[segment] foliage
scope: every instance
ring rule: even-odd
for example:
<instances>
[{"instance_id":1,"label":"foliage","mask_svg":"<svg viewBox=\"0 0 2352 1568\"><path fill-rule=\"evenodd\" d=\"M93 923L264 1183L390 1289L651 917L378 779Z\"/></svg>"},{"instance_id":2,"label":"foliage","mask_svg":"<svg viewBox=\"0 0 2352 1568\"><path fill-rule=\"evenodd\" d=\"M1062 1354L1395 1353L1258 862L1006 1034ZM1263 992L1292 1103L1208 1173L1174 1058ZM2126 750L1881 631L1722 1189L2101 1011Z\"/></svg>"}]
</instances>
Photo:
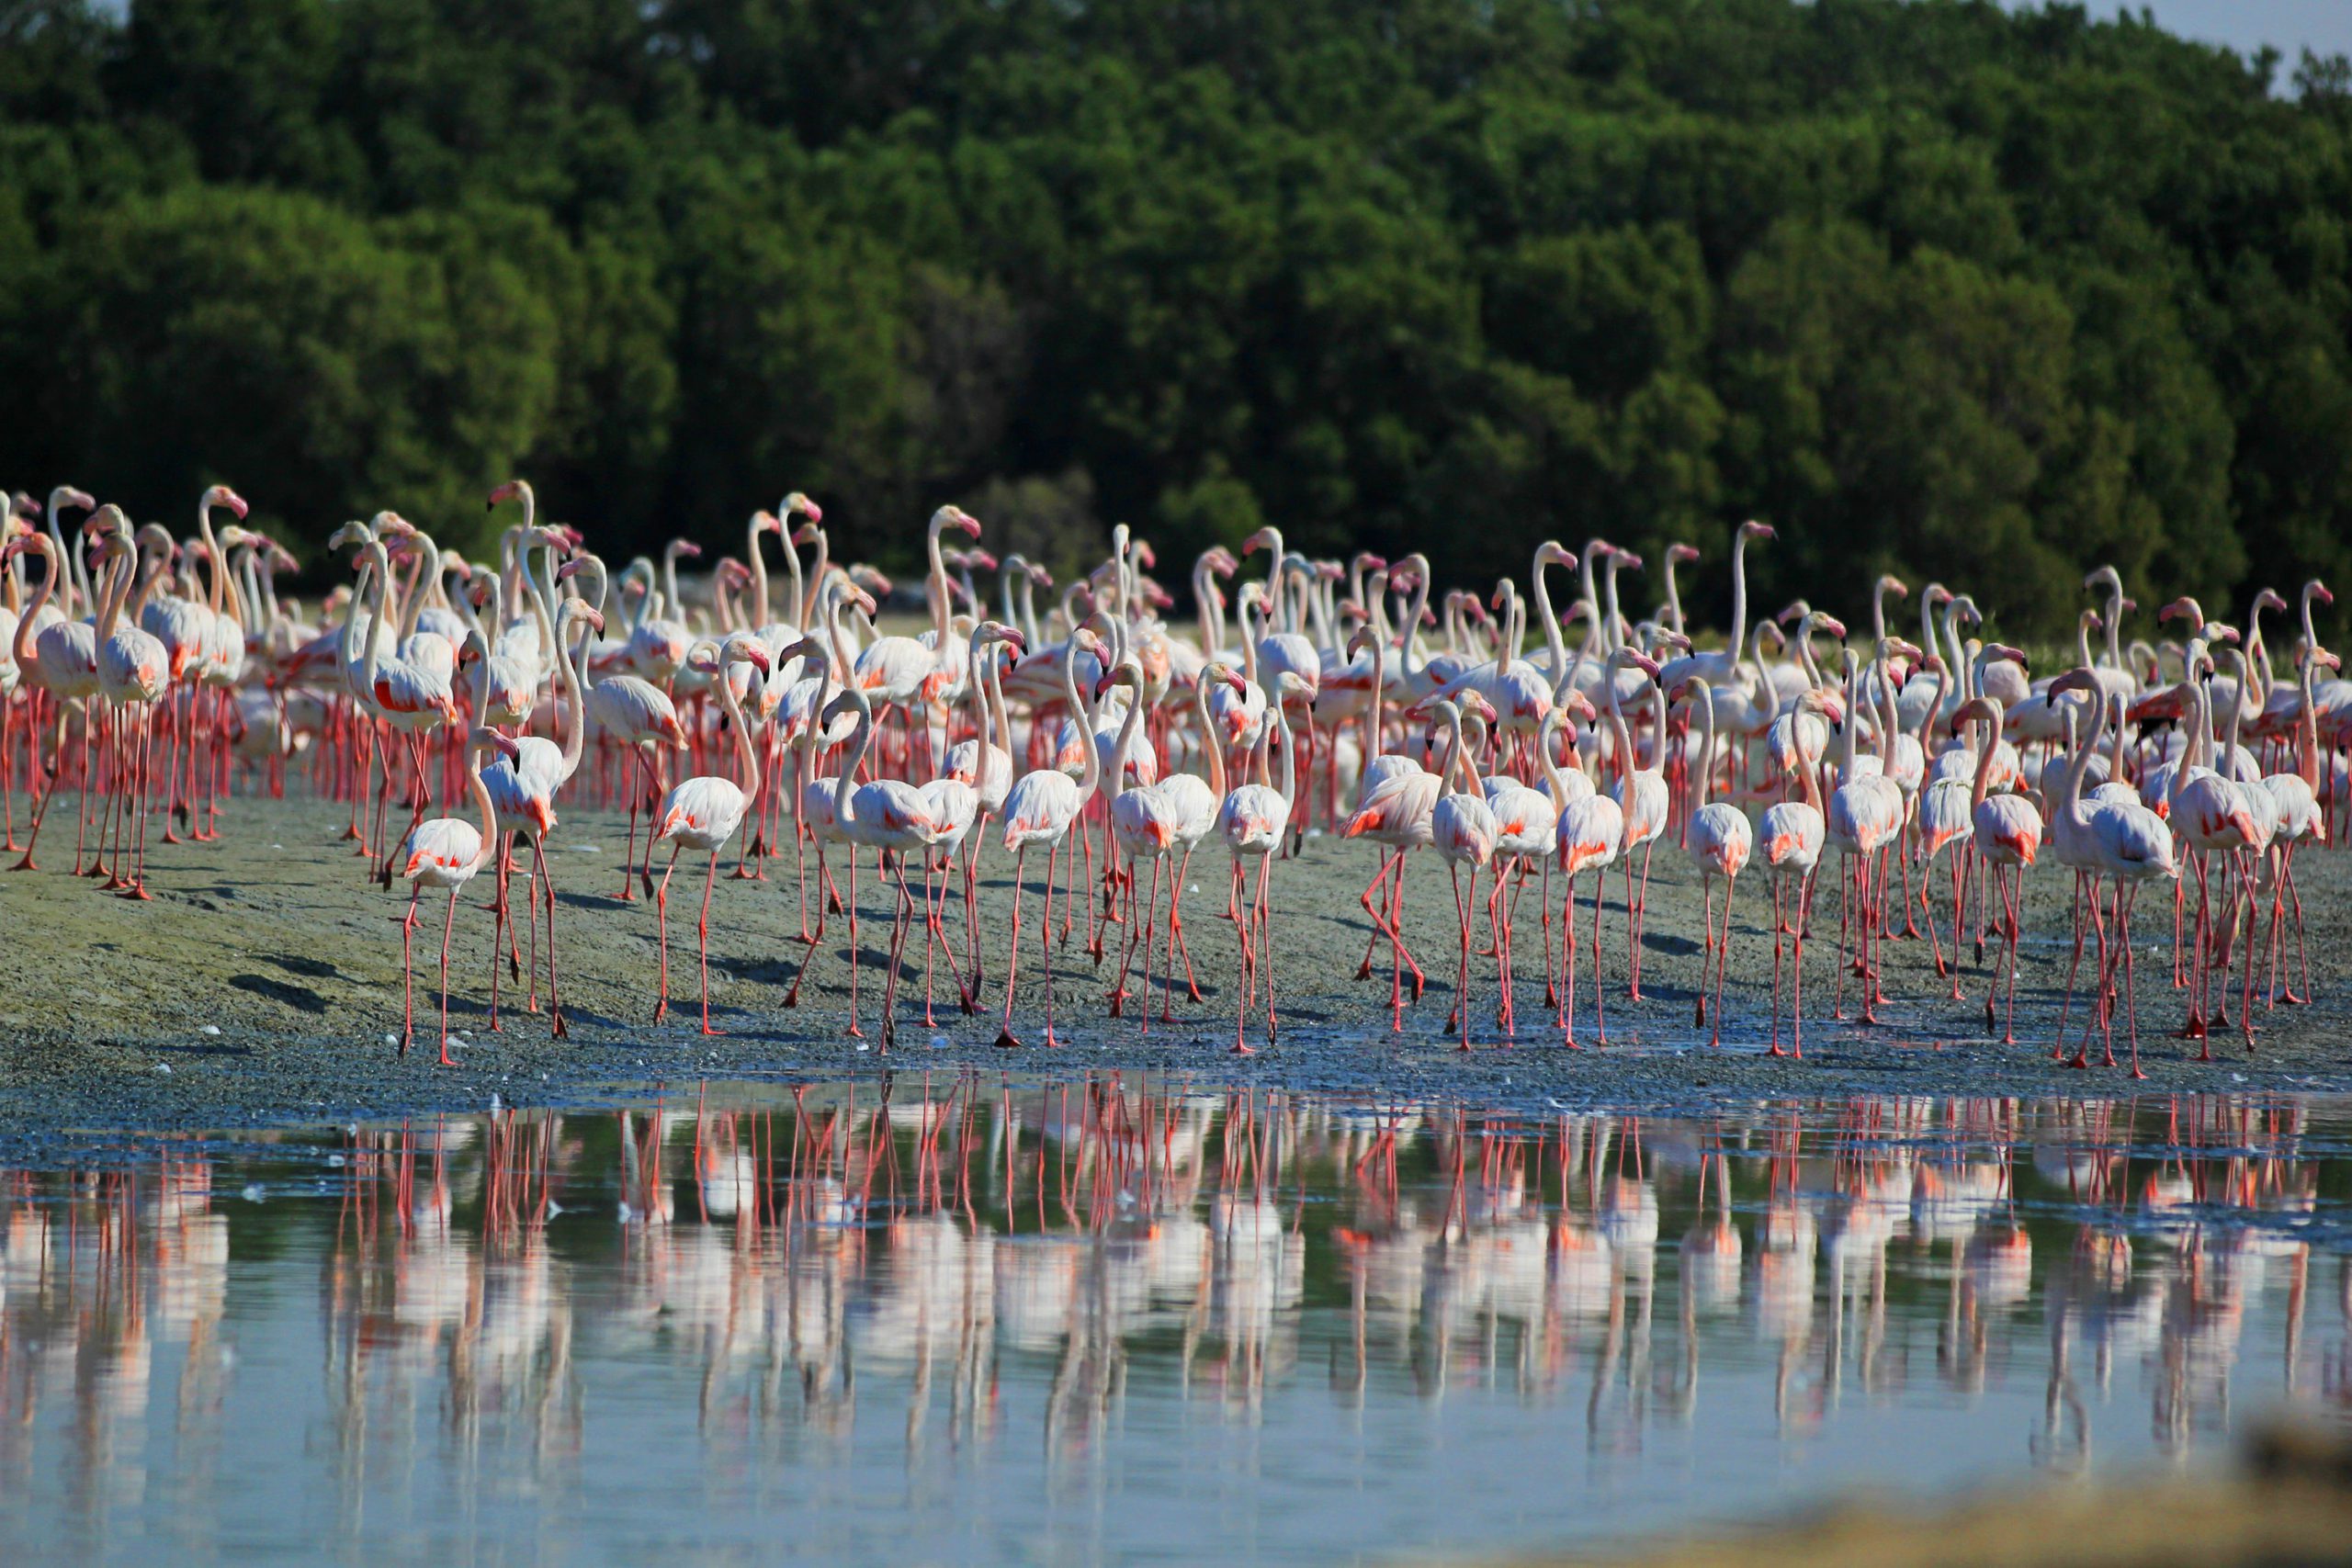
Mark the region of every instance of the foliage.
<instances>
[{"instance_id":1,"label":"foliage","mask_svg":"<svg viewBox=\"0 0 2352 1568\"><path fill-rule=\"evenodd\" d=\"M931 506L956 497L1063 573L1120 517L1147 528L1169 562L1274 521L1307 549L1424 547L1449 579L1521 571L1537 540L1605 535L1648 555L1682 537L1710 551L1698 597L1719 596L1728 525L1754 514L1782 531L1755 559L1761 595L1854 602L1879 570L1966 581L2013 635L2065 635L2088 566L2114 559L2143 604L2191 590L2220 605L2352 558L2352 66L2307 57L2291 73L2063 3L2014 11L1986 0L0 0L0 475L28 488L71 479L166 517L222 477L298 540L387 505L474 544L489 483L524 471L550 507L626 555L681 530L716 545L791 488L820 497L842 552L905 566Z\"/></svg>"}]
</instances>

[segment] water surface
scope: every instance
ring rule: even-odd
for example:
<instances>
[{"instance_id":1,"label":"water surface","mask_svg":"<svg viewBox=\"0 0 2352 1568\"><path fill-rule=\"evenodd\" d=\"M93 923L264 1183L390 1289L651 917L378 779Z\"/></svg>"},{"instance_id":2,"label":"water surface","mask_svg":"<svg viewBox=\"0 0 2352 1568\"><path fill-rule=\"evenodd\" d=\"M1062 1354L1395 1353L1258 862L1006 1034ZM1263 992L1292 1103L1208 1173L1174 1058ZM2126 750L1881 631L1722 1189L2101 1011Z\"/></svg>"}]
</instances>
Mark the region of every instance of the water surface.
<instances>
[{"instance_id":1,"label":"water surface","mask_svg":"<svg viewBox=\"0 0 2352 1568\"><path fill-rule=\"evenodd\" d=\"M344 1561L1159 1560L1338 1561L1600 1545L1637 1532L1720 1529L1865 1487L1915 1493L2218 1461L2245 1422L2285 1404L2333 1408L2352 1383L2352 1103L2218 1096L2109 1103L1852 1100L1682 1116L1515 1115L1455 1104L1215 1093L1127 1077L1043 1085L976 1077L890 1085L712 1086L601 1112L518 1112L223 1139L95 1140L77 1168L0 1172L0 1538L11 1560Z\"/></svg>"}]
</instances>

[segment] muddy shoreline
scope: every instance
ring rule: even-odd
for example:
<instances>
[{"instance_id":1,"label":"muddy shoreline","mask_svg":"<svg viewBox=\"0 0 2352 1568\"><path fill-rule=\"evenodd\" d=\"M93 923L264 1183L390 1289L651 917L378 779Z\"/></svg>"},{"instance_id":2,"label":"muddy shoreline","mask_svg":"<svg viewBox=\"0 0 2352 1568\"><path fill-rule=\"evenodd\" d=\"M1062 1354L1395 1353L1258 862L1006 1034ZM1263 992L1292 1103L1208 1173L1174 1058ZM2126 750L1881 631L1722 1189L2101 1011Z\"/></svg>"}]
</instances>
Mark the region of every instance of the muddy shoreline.
<instances>
[{"instance_id":1,"label":"muddy shoreline","mask_svg":"<svg viewBox=\"0 0 2352 1568\"><path fill-rule=\"evenodd\" d=\"M151 903L127 903L72 879L71 800L61 801L36 873L0 874L0 915L11 975L0 1004L0 1138L21 1145L82 1128L222 1129L516 1104L582 1103L699 1078L831 1079L884 1073L1153 1071L1189 1074L1206 1088L1244 1082L1336 1092L1460 1097L1499 1107L1609 1106L1657 1110L1773 1098L1873 1093L2129 1096L2192 1091L2351 1091L2352 857L2308 851L2299 865L2317 1002L2257 1012L2256 1051L2217 1037L2211 1064L2176 1036L2184 1005L2169 983L2170 911L2143 895L2139 935L2143 1084L2119 1069L2070 1070L2050 1059L2068 944L2066 874L2046 863L2029 884L2015 1047L1984 1034L1981 1001L1989 971L1967 964L1963 1003L1937 989L1926 941L1888 942L1883 1023L1871 1029L1823 1017L1837 921L1826 885L1808 952L1806 1059L1766 1056L1771 961L1769 893L1745 887L1735 911L1722 1052L1692 1026L1702 912L1691 872L1670 844L1655 857L1640 1004L1624 1001L1623 929L1613 886L1607 921L1610 1046L1566 1051L1543 999L1536 886L1521 899L1516 1041L1463 1056L1444 1036L1457 927L1443 871L1425 855L1412 871L1405 927L1430 976L1427 998L1390 1033L1385 978L1353 980L1369 928L1355 897L1375 864L1370 847L1315 839L1273 874L1283 1034L1254 1058L1231 1055L1234 931L1220 918L1226 867L1206 850L1195 861L1185 916L1205 1001L1177 1000L1175 1024L1105 1018L1110 962L1099 973L1084 954L1084 918L1054 964L1060 1049L1043 1049L1035 924L1023 935L1020 1052L997 1048L994 1015L962 1016L944 981L934 1030L901 987L898 1048L882 1056L876 1021L890 906L865 877L859 931L867 1039L847 1039L847 926L835 917L795 1010L779 1005L802 955L791 858L771 863L765 882L719 882L712 906L714 1040L695 1028L694 917L700 879L681 870L672 907L673 1012L662 1026L650 1023L658 951L650 903L617 903L625 818L568 806L552 856L569 1040L549 1040L545 1016L506 1008L498 1034L484 1029L492 931L485 876L460 904L453 947L451 1027L469 1032L454 1071L437 1066L428 1027L440 921L419 930L419 1046L402 1059L385 1040L400 1025L400 893L377 890L341 836L343 807L294 799L235 802L216 844L151 846ZM1001 970L1011 866L1000 852L983 868L989 998ZM1480 1045L1495 1046L1493 959L1473 958Z\"/></svg>"}]
</instances>

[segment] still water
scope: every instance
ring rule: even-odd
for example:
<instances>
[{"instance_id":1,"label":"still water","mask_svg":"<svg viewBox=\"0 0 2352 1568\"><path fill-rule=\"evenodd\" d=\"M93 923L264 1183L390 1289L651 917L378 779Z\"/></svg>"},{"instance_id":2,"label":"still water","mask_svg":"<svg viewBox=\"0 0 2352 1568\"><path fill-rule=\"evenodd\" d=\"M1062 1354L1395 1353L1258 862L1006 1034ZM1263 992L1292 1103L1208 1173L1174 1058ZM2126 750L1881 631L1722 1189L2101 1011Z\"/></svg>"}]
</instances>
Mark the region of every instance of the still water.
<instances>
[{"instance_id":1,"label":"still water","mask_svg":"<svg viewBox=\"0 0 2352 1568\"><path fill-rule=\"evenodd\" d=\"M0 1172L0 1553L11 1561L828 1561L1351 1560L1598 1546L1633 1533L1721 1529L1862 1488L1911 1493L2216 1461L2248 1419L2290 1404L2331 1410L2352 1391L2352 1103L2219 1096L2109 1103L1866 1100L1777 1104L1690 1116L1491 1114L1471 1105L1208 1092L1128 1077L1044 1084L971 1078L788 1089L715 1085L600 1112L514 1112L233 1138L97 1142L77 1168Z\"/></svg>"}]
</instances>

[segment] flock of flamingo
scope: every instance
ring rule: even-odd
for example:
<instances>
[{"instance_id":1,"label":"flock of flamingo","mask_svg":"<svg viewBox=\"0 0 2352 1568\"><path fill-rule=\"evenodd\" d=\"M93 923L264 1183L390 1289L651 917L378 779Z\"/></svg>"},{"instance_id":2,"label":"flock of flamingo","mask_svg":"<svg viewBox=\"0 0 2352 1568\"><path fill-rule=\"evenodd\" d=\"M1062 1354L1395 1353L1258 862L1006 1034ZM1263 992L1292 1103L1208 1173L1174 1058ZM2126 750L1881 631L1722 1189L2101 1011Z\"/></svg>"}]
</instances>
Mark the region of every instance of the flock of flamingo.
<instances>
[{"instance_id":1,"label":"flock of flamingo","mask_svg":"<svg viewBox=\"0 0 2352 1568\"><path fill-rule=\"evenodd\" d=\"M1866 1023L1883 1001L1884 944L1921 935L1962 1001L1962 947L1991 941L1984 1023L2014 1043L2018 944L2028 875L2046 851L2074 874L2071 963L2055 1055L2085 1067L2127 1020L2131 1072L2140 1076L2132 926L2145 886L2170 883L2174 985L2187 998L2182 1033L2208 1043L2233 1026L2251 1050L2257 987L2265 1007L2310 998L2295 855L2351 802L2352 685L2318 641L2312 607L2331 596L2317 580L2301 591L2292 679L2281 679L2264 615L2290 607L2266 589L2242 628L2182 598L2157 612L2177 638L2123 640L2131 612L2119 572L2093 573L2070 667L2032 681L2020 649L1969 636L1981 615L1969 596L1928 582L1917 592L1918 641L1889 629L1887 602L1910 589L1879 580L1866 640L1804 601L1750 619L1745 555L1774 530L1751 521L1736 531L1729 626L1702 648L1685 620L1676 573L1701 553L1672 545L1660 561L1663 599L1631 621L1619 592L1638 557L1601 540L1537 549L1524 591L1513 581L1435 596L1426 558L1313 559L1286 550L1281 532L1256 532L1240 557L1214 547L1193 562L1194 636L1169 624L1150 545L1123 525L1107 558L1040 617L1038 567L976 541L980 523L950 504L932 516L923 587L932 626L918 638L877 630L888 579L831 559L820 507L797 491L751 518L741 556L708 574L707 602L688 604L677 541L614 575L575 529L541 524L527 483L491 491L498 561L470 562L390 511L327 541L356 573L315 617L276 592L293 559L224 485L201 496L190 536L64 486L10 506L0 551L0 795L8 849L33 858L58 795L75 791L74 873L145 899L146 840L212 838L239 782L281 799L291 763L348 804L347 833L383 886L412 885L402 932L402 1050L413 1035L413 934L428 890L448 896L440 946L441 1061L448 1065L449 944L460 891L486 870L495 880L492 1021L502 963L560 1037L554 887L548 852L568 788L629 812L618 902L650 896L660 930L657 1021L669 1008L668 891L679 855L707 862L698 918L702 1029L709 1018L709 912L721 857L739 845L735 878L791 854L797 882L799 971L781 1000L796 1004L829 915L846 914L849 1019L860 1037L859 869L869 863L893 910L880 1043L899 1020L898 988L919 927L933 1023L936 972L967 1014L986 1008L981 874L989 839L1013 860L998 1044L1015 1032L1029 854L1046 858L1037 959L1046 975L1043 1042L1054 1044L1054 925L1116 976L1106 1001L1162 1018L1202 998L1182 915L1193 852L1214 837L1239 956L1234 1050L1278 1029L1274 866L1310 839L1370 840L1368 980L1384 944L1394 1031L1423 993L1404 886L1416 851L1444 863L1457 947L1447 1033L1470 1049L1476 957L1493 960L1493 1038L1518 1034L1516 912L1537 887L1544 1004L1566 1045L1604 1040L1603 897L1613 867L1620 886L1625 998L1640 1001L1651 856L1669 838L1702 890L1704 958L1695 1013L1720 1046L1734 897L1751 870L1771 886L1771 1053L1803 1052L1804 947L1824 855L1834 850L1839 898L1833 1016L1850 980ZM2087 949L2088 1001L2070 1059L2069 1018ZM518 922L509 897L526 840L533 868ZM1556 610L1548 573L1572 573L1577 593Z\"/></svg>"}]
</instances>

